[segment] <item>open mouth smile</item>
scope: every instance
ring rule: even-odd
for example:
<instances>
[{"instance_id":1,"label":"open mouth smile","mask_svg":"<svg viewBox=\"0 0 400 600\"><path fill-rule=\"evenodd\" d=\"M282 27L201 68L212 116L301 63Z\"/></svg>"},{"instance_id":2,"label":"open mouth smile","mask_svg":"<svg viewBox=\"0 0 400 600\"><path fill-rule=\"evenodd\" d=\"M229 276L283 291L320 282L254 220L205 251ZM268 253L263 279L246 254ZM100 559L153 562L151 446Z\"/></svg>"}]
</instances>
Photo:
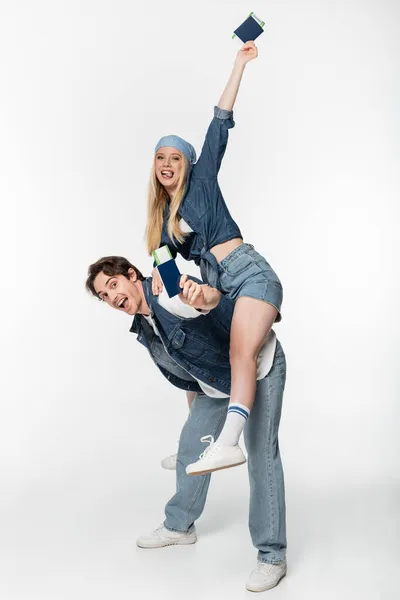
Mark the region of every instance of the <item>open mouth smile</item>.
<instances>
[{"instance_id":1,"label":"open mouth smile","mask_svg":"<svg viewBox=\"0 0 400 600\"><path fill-rule=\"evenodd\" d=\"M126 297L122 297L117 301L116 305L119 309L126 310L128 303L128 298Z\"/></svg>"}]
</instances>

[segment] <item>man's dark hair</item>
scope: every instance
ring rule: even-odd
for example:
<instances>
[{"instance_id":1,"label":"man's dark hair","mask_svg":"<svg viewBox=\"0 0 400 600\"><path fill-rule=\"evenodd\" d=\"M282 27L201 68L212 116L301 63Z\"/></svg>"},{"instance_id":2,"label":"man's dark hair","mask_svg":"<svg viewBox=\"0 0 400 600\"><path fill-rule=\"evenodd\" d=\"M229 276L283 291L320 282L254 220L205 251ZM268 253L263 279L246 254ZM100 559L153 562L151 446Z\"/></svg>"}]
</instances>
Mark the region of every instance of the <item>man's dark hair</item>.
<instances>
[{"instance_id":1,"label":"man's dark hair","mask_svg":"<svg viewBox=\"0 0 400 600\"><path fill-rule=\"evenodd\" d=\"M143 281L145 278L140 271L125 258L117 256L111 256L107 257L103 257L96 262L89 266L88 273L88 277L86 283L86 289L98 298L98 295L94 287L94 281L98 274L102 272L106 275L110 276L121 275L129 279L129 268L134 270L139 281Z\"/></svg>"}]
</instances>

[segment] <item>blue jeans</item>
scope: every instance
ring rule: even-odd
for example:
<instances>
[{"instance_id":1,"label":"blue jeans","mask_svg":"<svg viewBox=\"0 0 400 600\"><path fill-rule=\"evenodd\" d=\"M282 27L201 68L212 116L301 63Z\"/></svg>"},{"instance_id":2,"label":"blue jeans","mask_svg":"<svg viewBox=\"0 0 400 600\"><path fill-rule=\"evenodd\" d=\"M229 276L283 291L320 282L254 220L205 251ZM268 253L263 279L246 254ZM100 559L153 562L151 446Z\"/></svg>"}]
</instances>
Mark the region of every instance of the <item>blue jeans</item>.
<instances>
[{"instance_id":1,"label":"blue jeans","mask_svg":"<svg viewBox=\"0 0 400 600\"><path fill-rule=\"evenodd\" d=\"M283 350L278 340L273 365L268 375L257 383L255 402L245 427L244 436L248 457L248 468L250 487L250 501L249 528L253 544L258 550L258 559L272 564L284 560L286 549L285 498L283 470L279 450L278 433L286 374L286 362ZM197 394L193 402L191 412L182 430L179 444L176 476L177 480L177 491L165 507L166 518L164 524L169 530L186 532L191 530L195 521L200 517L204 508L211 475L187 476L185 470L187 465L196 461L206 446L199 441L201 436L210 434L217 438L225 422L229 399L210 398L204 394Z\"/></svg>"}]
</instances>

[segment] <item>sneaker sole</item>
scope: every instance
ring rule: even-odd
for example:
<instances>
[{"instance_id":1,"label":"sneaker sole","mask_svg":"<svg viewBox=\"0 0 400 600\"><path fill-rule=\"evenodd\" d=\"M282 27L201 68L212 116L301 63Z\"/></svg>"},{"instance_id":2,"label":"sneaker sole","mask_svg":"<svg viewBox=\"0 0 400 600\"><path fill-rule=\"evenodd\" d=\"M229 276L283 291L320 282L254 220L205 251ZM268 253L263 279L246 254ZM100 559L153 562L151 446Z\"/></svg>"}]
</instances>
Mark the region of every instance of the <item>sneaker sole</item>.
<instances>
[{"instance_id":1,"label":"sneaker sole","mask_svg":"<svg viewBox=\"0 0 400 600\"><path fill-rule=\"evenodd\" d=\"M193 471L189 473L186 474L190 476L195 475L200 475L207 474L213 472L230 468L244 464L248 461L245 460L240 462L233 464L225 466L212 469L208 469L200 471Z\"/></svg>"},{"instance_id":2,"label":"sneaker sole","mask_svg":"<svg viewBox=\"0 0 400 600\"><path fill-rule=\"evenodd\" d=\"M156 545L150 545L140 544L137 540L136 544L139 548L148 549L153 549L160 548L177 545L189 545L193 544L197 542L197 537L188 541L172 541L167 543Z\"/></svg>"},{"instance_id":3,"label":"sneaker sole","mask_svg":"<svg viewBox=\"0 0 400 600\"><path fill-rule=\"evenodd\" d=\"M282 576L277 582L272 585L264 586L260 587L248 585L246 583L246 588L248 591L255 592L261 592L266 591L272 589L278 585L286 575L286 571Z\"/></svg>"}]
</instances>

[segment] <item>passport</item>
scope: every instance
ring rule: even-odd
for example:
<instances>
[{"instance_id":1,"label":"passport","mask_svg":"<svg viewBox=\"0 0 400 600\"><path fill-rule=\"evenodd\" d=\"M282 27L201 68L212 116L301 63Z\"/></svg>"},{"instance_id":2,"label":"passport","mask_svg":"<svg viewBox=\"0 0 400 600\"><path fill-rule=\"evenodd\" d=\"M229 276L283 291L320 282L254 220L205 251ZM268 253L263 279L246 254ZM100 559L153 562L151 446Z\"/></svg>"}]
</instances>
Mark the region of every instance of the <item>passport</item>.
<instances>
[{"instance_id":1,"label":"passport","mask_svg":"<svg viewBox=\"0 0 400 600\"><path fill-rule=\"evenodd\" d=\"M170 299L171 298L183 292L179 284L181 275L174 259L173 259L168 246L163 246L152 253L165 289Z\"/></svg>"},{"instance_id":2,"label":"passport","mask_svg":"<svg viewBox=\"0 0 400 600\"><path fill-rule=\"evenodd\" d=\"M248 41L253 41L257 38L264 32L263 27L265 23L260 20L254 13L251 13L247 19L234 31L233 37L237 36L244 44Z\"/></svg>"}]
</instances>

